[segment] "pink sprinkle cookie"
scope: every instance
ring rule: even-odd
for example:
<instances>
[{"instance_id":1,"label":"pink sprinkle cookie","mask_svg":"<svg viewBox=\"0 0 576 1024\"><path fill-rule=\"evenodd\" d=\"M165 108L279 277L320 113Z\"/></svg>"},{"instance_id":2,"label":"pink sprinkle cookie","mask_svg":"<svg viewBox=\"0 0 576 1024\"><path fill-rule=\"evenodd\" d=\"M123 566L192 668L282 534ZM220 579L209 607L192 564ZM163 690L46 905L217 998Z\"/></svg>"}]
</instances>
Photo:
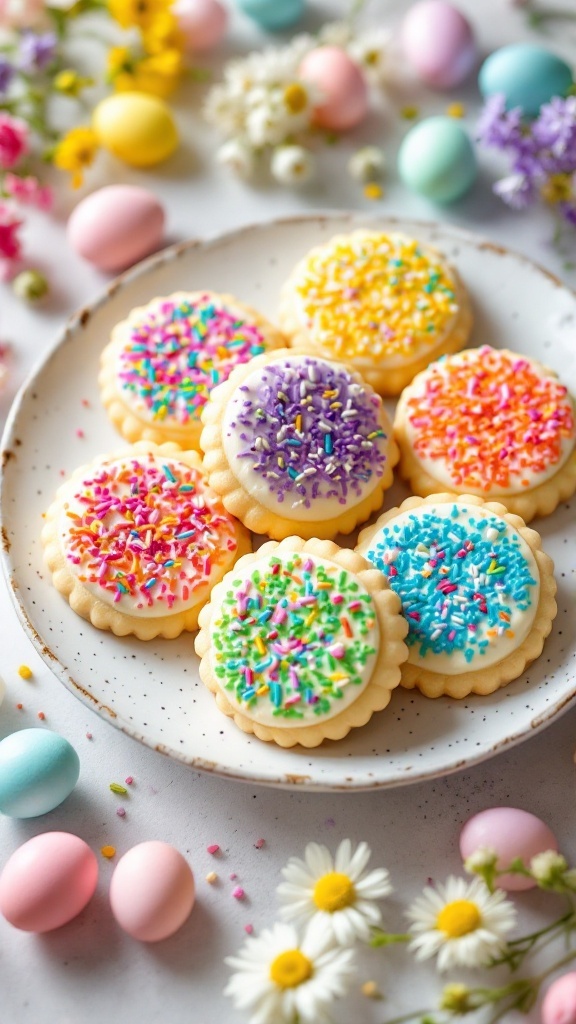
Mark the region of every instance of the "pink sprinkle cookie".
<instances>
[{"instance_id":1,"label":"pink sprinkle cookie","mask_svg":"<svg viewBox=\"0 0 576 1024\"><path fill-rule=\"evenodd\" d=\"M196 628L199 612L215 584L250 547L247 531L225 510L206 482L196 452L181 452L176 445L140 442L131 449L98 458L90 465L82 467L60 488L48 511L42 537L47 562L56 589L67 598L72 609L98 627L120 635L135 634L140 640L161 636L170 638Z\"/></svg>"},{"instance_id":2,"label":"pink sprinkle cookie","mask_svg":"<svg viewBox=\"0 0 576 1024\"><path fill-rule=\"evenodd\" d=\"M207 292L179 292L164 298L155 298L147 306L134 309L113 330L111 340L102 355L100 381L102 400L113 423L124 437L132 442L142 439L157 442L172 441L184 448L198 448L201 413L213 388L227 379L233 368L270 349L281 347L285 343L281 334L259 313L230 296Z\"/></svg>"},{"instance_id":3,"label":"pink sprinkle cookie","mask_svg":"<svg viewBox=\"0 0 576 1024\"><path fill-rule=\"evenodd\" d=\"M529 358L509 351L483 346L441 359L419 374L401 396L397 409L394 430L401 452L401 473L410 483L414 492L424 496L443 490L501 500L508 509L528 521L537 515L548 514L576 491L576 413L574 401L555 373Z\"/></svg>"}]
</instances>

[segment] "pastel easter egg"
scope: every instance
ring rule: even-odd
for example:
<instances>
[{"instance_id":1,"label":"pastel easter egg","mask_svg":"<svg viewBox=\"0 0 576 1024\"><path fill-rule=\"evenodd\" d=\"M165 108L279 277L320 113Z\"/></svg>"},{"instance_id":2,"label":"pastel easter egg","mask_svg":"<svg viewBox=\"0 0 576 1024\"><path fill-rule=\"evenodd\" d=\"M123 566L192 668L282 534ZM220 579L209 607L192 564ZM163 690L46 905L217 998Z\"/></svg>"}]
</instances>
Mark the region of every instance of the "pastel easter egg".
<instances>
[{"instance_id":1,"label":"pastel easter egg","mask_svg":"<svg viewBox=\"0 0 576 1024\"><path fill-rule=\"evenodd\" d=\"M30 839L13 853L0 875L0 912L15 928L32 932L47 932L66 924L81 912L93 896L98 881L98 864L95 854L83 840L72 834L64 832L48 832Z\"/></svg>"},{"instance_id":2,"label":"pastel easter egg","mask_svg":"<svg viewBox=\"0 0 576 1024\"><path fill-rule=\"evenodd\" d=\"M163 100L153 96L137 92L123 92L109 96L98 104L93 113L92 126L101 144L121 160L134 167L146 167L156 165L169 157L175 150L179 142L177 129L170 110Z\"/></svg>"},{"instance_id":3,"label":"pastel easter egg","mask_svg":"<svg viewBox=\"0 0 576 1024\"><path fill-rule=\"evenodd\" d=\"M211 50L220 43L226 32L228 21L228 11L219 0L177 0L171 10L185 39L186 49L190 52L203 52Z\"/></svg>"},{"instance_id":4,"label":"pastel easter egg","mask_svg":"<svg viewBox=\"0 0 576 1024\"><path fill-rule=\"evenodd\" d=\"M455 7L444 0L423 0L410 8L403 21L401 33L401 41L405 55L420 79L433 88L448 89L462 82L472 70L477 60L477 49L472 27L464 15Z\"/></svg>"},{"instance_id":5,"label":"pastel easter egg","mask_svg":"<svg viewBox=\"0 0 576 1024\"><path fill-rule=\"evenodd\" d=\"M477 164L473 146L467 134L461 126L449 117L436 116L424 120L411 129L402 142L398 156L398 171L403 182L411 189L438 203L449 203L461 197L470 189L477 176Z\"/></svg>"},{"instance_id":6,"label":"pastel easter egg","mask_svg":"<svg viewBox=\"0 0 576 1024\"><path fill-rule=\"evenodd\" d=\"M542 1024L576 1024L576 972L569 972L556 979L549 987L542 1002L540 1015Z\"/></svg>"},{"instance_id":7,"label":"pastel easter egg","mask_svg":"<svg viewBox=\"0 0 576 1024\"><path fill-rule=\"evenodd\" d=\"M38 728L30 728L13 733L0 742L0 812L13 818L27 818L45 814L58 806L70 795L79 777L80 765L77 753L68 741L54 732Z\"/></svg>"},{"instance_id":8,"label":"pastel easter egg","mask_svg":"<svg viewBox=\"0 0 576 1024\"><path fill-rule=\"evenodd\" d=\"M305 4L304 0L236 0L238 8L264 29L272 31L287 28L295 24L301 17L304 11Z\"/></svg>"},{"instance_id":9,"label":"pastel easter egg","mask_svg":"<svg viewBox=\"0 0 576 1024\"><path fill-rule=\"evenodd\" d=\"M572 85L572 71L567 63L551 52L533 43L519 43L506 46L492 53L485 61L480 69L478 83L482 95L486 99L498 93L505 94L507 108L521 107L527 116L536 116L542 104L547 103L554 96L565 96Z\"/></svg>"},{"instance_id":10,"label":"pastel easter egg","mask_svg":"<svg viewBox=\"0 0 576 1024\"><path fill-rule=\"evenodd\" d=\"M148 942L155 942L167 938L178 930L188 918L195 901L195 885L192 871L184 857L173 847L161 841L149 841L137 845L128 851L117 864L110 885L110 902L113 914L121 928L137 940Z\"/></svg>"},{"instance_id":11,"label":"pastel easter egg","mask_svg":"<svg viewBox=\"0 0 576 1024\"><path fill-rule=\"evenodd\" d=\"M68 220L67 233L70 246L79 256L105 271L117 271L132 265L159 247L163 238L165 217L163 207L154 194L145 189L130 185L111 185L98 190L84 198L76 207Z\"/></svg>"},{"instance_id":12,"label":"pastel easter egg","mask_svg":"<svg viewBox=\"0 0 576 1024\"><path fill-rule=\"evenodd\" d=\"M498 855L497 868L504 871L514 859L520 858L527 866L534 855L550 850L558 852L558 844L555 836L546 824L539 818L531 813L518 808L504 807L493 807L478 813L467 821L460 834L460 851L464 860L477 850L486 847L494 849ZM498 886L508 891L519 891L534 888L536 884L532 879L518 875L504 875L498 878Z\"/></svg>"},{"instance_id":13,"label":"pastel easter egg","mask_svg":"<svg viewBox=\"0 0 576 1024\"><path fill-rule=\"evenodd\" d=\"M343 49L333 46L321 46L307 53L300 64L299 73L301 78L317 88L322 97L321 103L314 108L313 119L317 125L328 130L343 131L353 128L365 119L368 111L368 91L366 81L360 69Z\"/></svg>"}]
</instances>

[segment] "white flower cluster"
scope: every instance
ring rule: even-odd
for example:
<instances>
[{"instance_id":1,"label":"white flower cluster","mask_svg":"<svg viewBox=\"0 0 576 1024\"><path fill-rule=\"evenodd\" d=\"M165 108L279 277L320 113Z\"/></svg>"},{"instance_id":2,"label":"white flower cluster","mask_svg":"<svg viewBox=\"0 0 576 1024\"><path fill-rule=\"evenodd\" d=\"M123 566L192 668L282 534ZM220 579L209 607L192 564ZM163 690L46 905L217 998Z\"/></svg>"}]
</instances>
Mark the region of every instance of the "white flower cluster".
<instances>
[{"instance_id":1,"label":"white flower cluster","mask_svg":"<svg viewBox=\"0 0 576 1024\"><path fill-rule=\"evenodd\" d=\"M218 152L218 160L240 177L249 178L255 171L259 157L267 157L273 177L283 184L301 184L314 174L314 159L309 147L312 140L313 112L323 98L317 89L300 77L299 70L303 57L320 44L341 46L363 70L368 80L379 86L385 81L389 37L387 33L373 33L357 36L346 22L325 25L317 37L303 34L295 37L287 45L249 54L246 58L232 61L226 65L222 82L212 87L207 96L204 111L206 120L218 128L226 140Z\"/></svg>"}]
</instances>

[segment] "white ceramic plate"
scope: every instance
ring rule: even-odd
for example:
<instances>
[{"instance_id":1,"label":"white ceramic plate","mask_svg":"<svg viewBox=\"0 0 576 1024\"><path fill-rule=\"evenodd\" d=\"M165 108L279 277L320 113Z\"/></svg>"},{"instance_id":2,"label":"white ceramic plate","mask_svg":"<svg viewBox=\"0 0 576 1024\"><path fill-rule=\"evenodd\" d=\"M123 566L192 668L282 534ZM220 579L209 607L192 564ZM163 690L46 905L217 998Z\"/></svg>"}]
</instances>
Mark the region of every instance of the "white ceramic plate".
<instances>
[{"instance_id":1,"label":"white ceramic plate","mask_svg":"<svg viewBox=\"0 0 576 1024\"><path fill-rule=\"evenodd\" d=\"M123 446L99 404L96 380L100 353L114 324L133 307L174 290L208 288L233 293L274 318L281 284L296 261L312 246L340 231L367 223L344 214L298 218L247 228L206 243L186 243L163 251L115 281L99 301L77 314L20 392L11 413L4 437L2 505L4 564L21 621L42 657L65 686L99 715L138 740L192 767L254 782L336 790L389 787L449 773L489 757L508 744L519 742L551 722L576 696L576 634L573 627L576 602L576 501L563 506L552 516L535 524L557 566L560 610L542 656L523 677L490 697L427 700L413 691L396 690L388 709L339 744L328 743L313 752L283 750L242 733L216 709L213 697L200 683L191 636L145 643L101 633L77 617L51 585L42 561L40 542L41 517L63 477L91 457ZM576 295L527 259L467 234L438 225L386 219L376 225L401 230L435 246L456 263L474 302L476 321L472 344L503 345L538 358L559 371L564 382L576 392ZM408 492L399 484L387 496L387 506L400 502Z\"/></svg>"}]
</instances>

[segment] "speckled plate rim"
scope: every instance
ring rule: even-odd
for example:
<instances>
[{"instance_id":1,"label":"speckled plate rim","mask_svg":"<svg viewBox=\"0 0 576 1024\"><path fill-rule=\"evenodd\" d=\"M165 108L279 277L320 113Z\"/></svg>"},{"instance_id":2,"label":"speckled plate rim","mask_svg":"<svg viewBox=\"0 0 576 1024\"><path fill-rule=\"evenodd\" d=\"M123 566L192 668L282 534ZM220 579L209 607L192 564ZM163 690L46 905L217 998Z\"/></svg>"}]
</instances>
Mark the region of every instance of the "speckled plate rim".
<instances>
[{"instance_id":1,"label":"speckled plate rim","mask_svg":"<svg viewBox=\"0 0 576 1024\"><path fill-rule=\"evenodd\" d=\"M572 688L563 694L543 712L496 743L464 758L456 756L441 768L421 769L401 777L356 782L349 774L342 782L319 782L304 774L285 773L275 777L263 776L256 770L247 770L240 774L223 764L192 756L154 741L138 732L111 708L99 700L72 677L32 624L21 597L16 569L10 556L10 542L3 524L5 473L14 439L14 429L25 396L55 352L76 331L86 325L93 314L134 279L142 277L196 249L216 248L262 230L300 223L324 224L333 220L358 228L374 226L406 231L406 225L425 230L437 229L449 240L461 241L479 250L510 258L542 275L558 288L576 297L576 292L551 272L530 258L473 232L427 220L384 215L378 217L336 210L288 216L250 224L203 239L194 239L174 244L152 255L116 277L93 302L84 306L69 317L65 325L35 364L18 391L10 408L0 444L2 455L0 471L0 560L11 598L21 625L41 658L60 682L86 706L132 739L193 769L242 782L289 789L296 786L318 792L345 792L395 788L440 778L481 763L537 734L576 704L576 676Z\"/></svg>"}]
</instances>

